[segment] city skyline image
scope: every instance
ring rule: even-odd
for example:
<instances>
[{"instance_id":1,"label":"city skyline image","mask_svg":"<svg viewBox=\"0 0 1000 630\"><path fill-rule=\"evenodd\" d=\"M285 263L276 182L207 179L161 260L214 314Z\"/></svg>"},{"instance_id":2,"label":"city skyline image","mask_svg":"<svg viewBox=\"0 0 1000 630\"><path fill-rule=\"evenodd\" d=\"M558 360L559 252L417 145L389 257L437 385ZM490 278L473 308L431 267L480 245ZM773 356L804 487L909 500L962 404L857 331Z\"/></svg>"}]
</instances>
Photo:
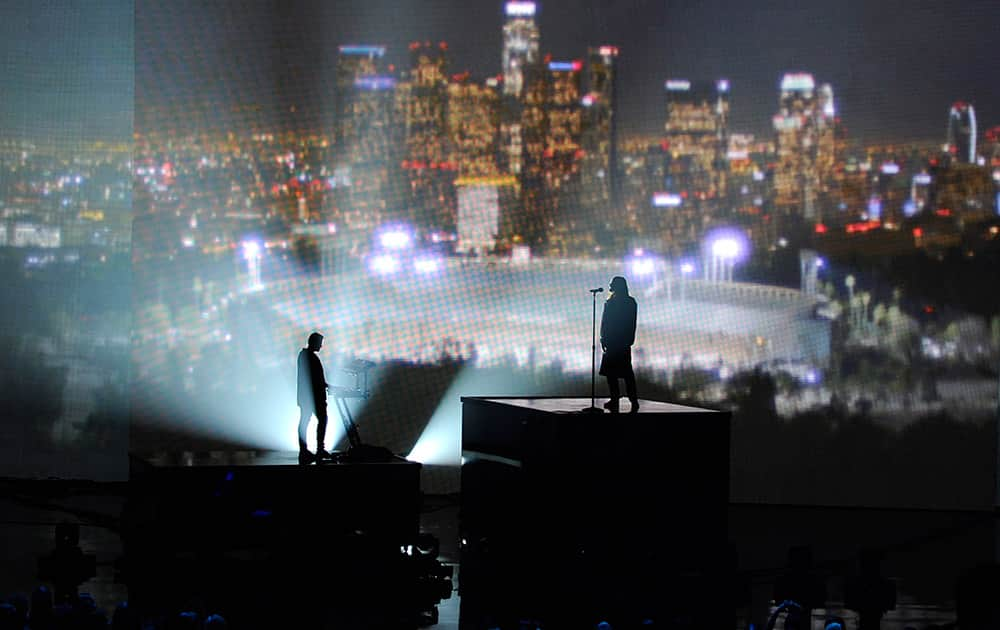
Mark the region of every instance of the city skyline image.
<instances>
[{"instance_id":1,"label":"city skyline image","mask_svg":"<svg viewBox=\"0 0 1000 630\"><path fill-rule=\"evenodd\" d=\"M664 81L670 78L697 80L730 79L738 107L734 109L734 124L750 134L767 131L775 93L784 73L810 72L836 87L840 113L856 139L871 142L937 139L941 132L940 111L956 100L972 102L982 111L997 111L1000 96L990 82L976 79L988 74L992 62L984 39L973 36L976 19L988 22L997 9L989 2L937 3L933 11L920 3L796 3L780 1L739 7L720 1L693 5L662 3L537 3L534 18L540 34L539 53L561 60L584 59L588 46L613 45L621 50L622 120L628 133L656 132ZM331 96L330 73L340 45L367 44L385 46L387 64L404 70L411 41L448 42L450 70L483 78L501 74L503 3L366 4L364 8L300 2L245 5L239 3L166 7L137 3L137 104L165 105L215 99L233 106L257 104L269 112L277 91L313 110L323 110ZM940 28L939 15L948 15L953 28ZM152 96L162 89L162 103Z\"/></svg>"},{"instance_id":2,"label":"city skyline image","mask_svg":"<svg viewBox=\"0 0 1000 630\"><path fill-rule=\"evenodd\" d=\"M57 545L98 555L74 588L94 593L98 609L131 598L152 628L190 602L207 602L239 627L283 627L285 611L246 593L272 586L289 599L316 557L345 559L343 575L364 575L365 593L321 570L301 615L384 615L400 627L598 627L757 628L784 616L785 627L872 628L929 630L964 620L955 593L970 566L995 566L1000 479L1000 95L992 24L1000 23L1000 3L984 0L666 0L421 0L14 1L0 8L0 409L1 530L25 545L0 592L28 591L62 565L34 564L61 519ZM315 550L300 554L295 545L316 524ZM63 580L53 598L86 604ZM371 599L381 575L394 601ZM792 590L806 570L815 589Z\"/></svg>"}]
</instances>

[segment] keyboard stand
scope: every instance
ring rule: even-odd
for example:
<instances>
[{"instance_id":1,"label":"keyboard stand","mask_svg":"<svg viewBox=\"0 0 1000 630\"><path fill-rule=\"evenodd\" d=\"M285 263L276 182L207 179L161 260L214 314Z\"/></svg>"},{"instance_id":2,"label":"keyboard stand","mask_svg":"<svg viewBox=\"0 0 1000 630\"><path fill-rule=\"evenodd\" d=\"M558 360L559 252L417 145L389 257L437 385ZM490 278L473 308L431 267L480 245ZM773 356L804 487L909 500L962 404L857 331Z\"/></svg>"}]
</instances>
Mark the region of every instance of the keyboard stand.
<instances>
[{"instance_id":1,"label":"keyboard stand","mask_svg":"<svg viewBox=\"0 0 1000 630\"><path fill-rule=\"evenodd\" d=\"M362 441L348 403L348 399L368 399L367 393L363 391L339 387L329 388L339 415L342 421L349 442L352 448L356 448L362 445Z\"/></svg>"},{"instance_id":2,"label":"keyboard stand","mask_svg":"<svg viewBox=\"0 0 1000 630\"><path fill-rule=\"evenodd\" d=\"M368 383L368 371L376 365L372 362L360 359L356 359L341 368L345 372L353 375L355 383L353 388L337 387L330 387L329 389L345 429L351 449L360 449L363 445L358 429L348 404L348 399L368 399L370 394Z\"/></svg>"}]
</instances>

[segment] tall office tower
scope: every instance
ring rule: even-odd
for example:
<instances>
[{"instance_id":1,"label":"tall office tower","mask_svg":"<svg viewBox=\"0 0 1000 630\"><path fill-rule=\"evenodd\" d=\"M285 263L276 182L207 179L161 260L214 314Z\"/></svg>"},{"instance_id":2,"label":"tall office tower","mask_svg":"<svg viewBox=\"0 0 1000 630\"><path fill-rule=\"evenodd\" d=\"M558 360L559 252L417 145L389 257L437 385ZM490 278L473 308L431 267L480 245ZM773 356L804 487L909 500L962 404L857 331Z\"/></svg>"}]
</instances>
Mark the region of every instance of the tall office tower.
<instances>
[{"instance_id":1,"label":"tall office tower","mask_svg":"<svg viewBox=\"0 0 1000 630\"><path fill-rule=\"evenodd\" d=\"M540 34L535 19L537 4L529 1L511 1L504 4L505 18L503 29L502 71L502 97L501 128L502 144L501 167L507 174L520 175L522 169L523 133L521 126L521 103L524 96L527 70L539 63Z\"/></svg>"},{"instance_id":2,"label":"tall office tower","mask_svg":"<svg viewBox=\"0 0 1000 630\"><path fill-rule=\"evenodd\" d=\"M342 46L339 50L336 72L336 148L334 165L335 179L338 183L335 196L348 227L368 228L377 225L390 216L399 218L399 186L394 177L399 169L394 167L400 163L401 131L397 106L395 77L382 73L381 62L386 48L378 46Z\"/></svg>"},{"instance_id":3,"label":"tall office tower","mask_svg":"<svg viewBox=\"0 0 1000 630\"><path fill-rule=\"evenodd\" d=\"M836 160L838 156L843 155L845 144L834 101L833 87L829 84L821 84L818 91L817 145L816 166L820 192L825 193L829 190L836 175Z\"/></svg>"},{"instance_id":4,"label":"tall office tower","mask_svg":"<svg viewBox=\"0 0 1000 630\"><path fill-rule=\"evenodd\" d=\"M516 233L530 244L539 245L543 243L549 231L551 215L546 186L545 167L545 153L548 136L548 108L551 90L550 78L548 68L540 64L534 64L524 69L524 85L520 110L522 165L518 177L521 187L521 214L512 221Z\"/></svg>"},{"instance_id":5,"label":"tall office tower","mask_svg":"<svg viewBox=\"0 0 1000 630\"><path fill-rule=\"evenodd\" d=\"M447 87L448 99L447 121L448 145L450 149L449 161L457 166L459 177L489 177L499 175L497 156L499 145L499 95L495 78L485 84L474 81L468 73L453 76Z\"/></svg>"},{"instance_id":6,"label":"tall office tower","mask_svg":"<svg viewBox=\"0 0 1000 630\"><path fill-rule=\"evenodd\" d=\"M665 184L669 192L680 193L693 200L704 201L724 197L726 186L726 158L728 147L729 81L724 79L713 82L694 82L684 79L671 79L666 82L666 107L665 140L668 144L669 160Z\"/></svg>"},{"instance_id":7,"label":"tall office tower","mask_svg":"<svg viewBox=\"0 0 1000 630\"><path fill-rule=\"evenodd\" d=\"M949 112L947 132L947 151L962 163L976 164L976 157L977 127L975 111L971 104L959 101L953 104Z\"/></svg>"},{"instance_id":8,"label":"tall office tower","mask_svg":"<svg viewBox=\"0 0 1000 630\"><path fill-rule=\"evenodd\" d=\"M340 46L335 71L335 131L338 143L342 138L341 134L353 134L350 115L356 97L355 90L356 83L379 75L386 47L380 46Z\"/></svg>"},{"instance_id":9,"label":"tall office tower","mask_svg":"<svg viewBox=\"0 0 1000 630\"><path fill-rule=\"evenodd\" d=\"M996 126L986 131L985 136L987 143L984 148L984 152L987 157L987 163L992 170L992 178L995 183L995 199L994 208L997 214L1000 215L1000 126Z\"/></svg>"},{"instance_id":10,"label":"tall office tower","mask_svg":"<svg viewBox=\"0 0 1000 630\"><path fill-rule=\"evenodd\" d=\"M485 83L476 82L468 72L452 76L448 88L449 99L448 114L448 134L451 151L450 161L458 166L458 177L454 180L457 202L456 251L490 253L498 244L507 249L514 232L512 221L518 217L519 194L520 188L518 179L512 175L501 173L498 165L500 110L499 80L495 77L488 78Z\"/></svg>"},{"instance_id":11,"label":"tall office tower","mask_svg":"<svg viewBox=\"0 0 1000 630\"><path fill-rule=\"evenodd\" d=\"M537 8L536 3L528 1L510 1L505 4L506 19L503 28L503 56L502 60L503 76L503 94L520 98L524 89L524 69L539 62L540 34L535 18Z\"/></svg>"},{"instance_id":12,"label":"tall office tower","mask_svg":"<svg viewBox=\"0 0 1000 630\"><path fill-rule=\"evenodd\" d=\"M832 88L825 84L817 89L813 76L806 73L789 73L782 77L778 113L772 118L776 136L777 163L774 173L775 207L786 214L795 214L809 220L820 219L820 210L817 203L818 196L829 189L836 157L837 133Z\"/></svg>"},{"instance_id":13,"label":"tall office tower","mask_svg":"<svg viewBox=\"0 0 1000 630\"><path fill-rule=\"evenodd\" d=\"M584 154L581 166L581 205L588 214L603 213L618 204L617 178L616 93L616 82L618 49L613 46L602 46L597 48L589 48L586 72L586 93L582 99L583 113L582 147Z\"/></svg>"},{"instance_id":14,"label":"tall office tower","mask_svg":"<svg viewBox=\"0 0 1000 630\"><path fill-rule=\"evenodd\" d=\"M987 163L994 168L1000 168L1000 126L996 126L987 130L984 135L986 140L984 148L984 152L987 158ZM996 180L1000 183L1000 177Z\"/></svg>"},{"instance_id":15,"label":"tall office tower","mask_svg":"<svg viewBox=\"0 0 1000 630\"><path fill-rule=\"evenodd\" d=\"M551 190L558 190L568 183L579 171L579 163L582 156L581 142L582 122L581 82L583 61L561 62L553 61L548 63L548 83L550 91L547 104L547 119L545 145L543 156L543 165L546 187Z\"/></svg>"},{"instance_id":16,"label":"tall office tower","mask_svg":"<svg viewBox=\"0 0 1000 630\"><path fill-rule=\"evenodd\" d=\"M405 154L402 165L407 175L408 188L404 197L412 221L418 226L434 230L454 228L454 192L452 184L455 169L449 158L446 112L448 92L447 65L447 45L444 41L437 44L415 42L410 44L411 66L407 78L399 86L399 101L402 109L405 129Z\"/></svg>"}]
</instances>

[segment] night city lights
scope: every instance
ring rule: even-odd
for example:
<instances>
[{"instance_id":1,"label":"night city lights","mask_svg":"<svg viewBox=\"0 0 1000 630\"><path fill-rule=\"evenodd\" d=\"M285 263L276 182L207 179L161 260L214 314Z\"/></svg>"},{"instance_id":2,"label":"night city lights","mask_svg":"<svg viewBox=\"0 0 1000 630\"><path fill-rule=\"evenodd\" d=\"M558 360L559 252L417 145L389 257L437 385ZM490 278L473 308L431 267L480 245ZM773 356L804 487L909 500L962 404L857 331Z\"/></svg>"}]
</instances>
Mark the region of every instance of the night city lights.
<instances>
[{"instance_id":1,"label":"night city lights","mask_svg":"<svg viewBox=\"0 0 1000 630\"><path fill-rule=\"evenodd\" d=\"M51 610L106 610L131 599L148 628L174 627L174 614L223 615L237 628L290 627L465 627L890 628L976 628L957 603L1000 584L996 550L1000 480L1000 98L994 39L1000 3L963 1L634 3L543 1L321 2L15 0L0 11L0 220L1 310L0 526L19 552L0 598L50 583ZM380 582L397 597L387 606L358 584ZM301 621L263 601L304 601ZM335 599L341 618L309 617Z\"/></svg>"}]
</instances>

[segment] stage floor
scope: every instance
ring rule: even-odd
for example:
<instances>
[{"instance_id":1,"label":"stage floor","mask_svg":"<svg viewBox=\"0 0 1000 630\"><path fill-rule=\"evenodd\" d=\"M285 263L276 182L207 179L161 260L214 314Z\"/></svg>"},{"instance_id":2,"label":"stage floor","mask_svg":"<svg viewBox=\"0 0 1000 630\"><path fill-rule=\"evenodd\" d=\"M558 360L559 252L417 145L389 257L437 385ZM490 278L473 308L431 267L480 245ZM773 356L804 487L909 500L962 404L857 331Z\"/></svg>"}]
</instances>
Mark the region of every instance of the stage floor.
<instances>
[{"instance_id":1,"label":"stage floor","mask_svg":"<svg viewBox=\"0 0 1000 630\"><path fill-rule=\"evenodd\" d=\"M331 450L332 460L319 463L300 464L297 451L239 450L235 451L186 452L174 453L159 452L141 456L133 460L134 465L147 465L152 468L237 466L256 467L291 466L340 467L350 465L343 459L347 452ZM382 464L414 464L399 456L395 460L377 463ZM350 462L351 466L365 462Z\"/></svg>"},{"instance_id":2,"label":"stage floor","mask_svg":"<svg viewBox=\"0 0 1000 630\"><path fill-rule=\"evenodd\" d=\"M590 408L592 399L588 397L536 397L532 398L514 397L476 397L475 401L509 405L540 412L561 414L584 413ZM716 413L712 410L639 398L640 405L639 414L701 413ZM612 413L603 409L603 405L609 401L609 397L598 397L593 400L595 406L607 414ZM620 411L627 414L630 409L630 402L624 398L620 402ZM463 397L463 402L470 399Z\"/></svg>"}]
</instances>

